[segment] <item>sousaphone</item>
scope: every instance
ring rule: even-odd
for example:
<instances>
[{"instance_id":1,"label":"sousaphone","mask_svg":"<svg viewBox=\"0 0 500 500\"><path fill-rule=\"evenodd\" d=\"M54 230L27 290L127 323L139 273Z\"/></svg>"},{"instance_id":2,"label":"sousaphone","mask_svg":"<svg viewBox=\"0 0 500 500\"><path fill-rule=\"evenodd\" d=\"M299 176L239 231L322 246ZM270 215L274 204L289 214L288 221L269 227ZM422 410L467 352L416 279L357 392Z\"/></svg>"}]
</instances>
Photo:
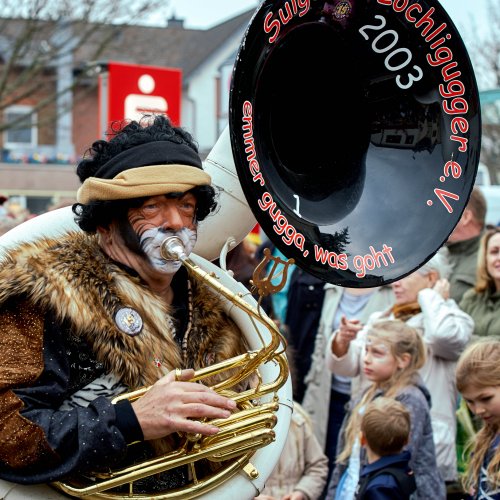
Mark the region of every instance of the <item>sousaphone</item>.
<instances>
[{"instance_id":1,"label":"sousaphone","mask_svg":"<svg viewBox=\"0 0 500 500\"><path fill-rule=\"evenodd\" d=\"M480 150L480 113L478 93L472 67L457 29L437 0L293 0L277 1L265 0L256 11L242 41L235 63L230 96L230 125L204 164L221 193L221 212L201 223L196 263L217 275L210 263L228 237L240 241L257 221L276 246L307 272L329 282L345 286L370 287L390 283L419 268L442 246L458 221L472 191ZM288 429L291 391L289 382L276 391L281 410L277 413L276 441L256 451L251 461L258 464L259 473L231 470L215 490L202 492L203 498L253 498L262 487L278 459ZM31 232L43 230L44 223L58 223L49 229L54 235L71 225L71 212L64 210L58 214L43 216L20 226L0 242L3 248L21 239L38 237ZM47 491L2 483L5 498L48 498ZM222 277L238 296L241 291L224 273ZM245 334L251 346L259 343L258 335ZM193 488L184 495L176 491L175 498L193 497ZM273 371L271 360L262 374Z\"/></svg>"},{"instance_id":2,"label":"sousaphone","mask_svg":"<svg viewBox=\"0 0 500 500\"><path fill-rule=\"evenodd\" d=\"M263 2L251 21L236 59L230 97L230 133L238 176L253 214L277 247L307 272L332 283L353 287L370 287L390 283L419 268L442 246L462 215L473 186L479 160L481 123L478 92L471 63L457 29L439 3L433 0L301 0L269 1Z\"/></svg>"}]
</instances>

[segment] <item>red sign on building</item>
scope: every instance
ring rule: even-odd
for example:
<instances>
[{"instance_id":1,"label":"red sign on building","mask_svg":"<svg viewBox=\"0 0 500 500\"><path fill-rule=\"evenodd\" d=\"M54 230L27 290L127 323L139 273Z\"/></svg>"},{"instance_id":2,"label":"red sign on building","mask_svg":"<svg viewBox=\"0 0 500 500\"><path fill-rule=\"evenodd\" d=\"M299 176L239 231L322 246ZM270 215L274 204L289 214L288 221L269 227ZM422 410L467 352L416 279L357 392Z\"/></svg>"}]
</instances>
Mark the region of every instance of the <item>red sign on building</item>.
<instances>
[{"instance_id":1,"label":"red sign on building","mask_svg":"<svg viewBox=\"0 0 500 500\"><path fill-rule=\"evenodd\" d=\"M99 94L100 136L102 137L111 122L125 119L138 120L145 114L166 114L175 126L180 126L181 102L182 74L180 69L136 65L113 62L108 62L108 71L100 75L99 86Z\"/></svg>"}]
</instances>

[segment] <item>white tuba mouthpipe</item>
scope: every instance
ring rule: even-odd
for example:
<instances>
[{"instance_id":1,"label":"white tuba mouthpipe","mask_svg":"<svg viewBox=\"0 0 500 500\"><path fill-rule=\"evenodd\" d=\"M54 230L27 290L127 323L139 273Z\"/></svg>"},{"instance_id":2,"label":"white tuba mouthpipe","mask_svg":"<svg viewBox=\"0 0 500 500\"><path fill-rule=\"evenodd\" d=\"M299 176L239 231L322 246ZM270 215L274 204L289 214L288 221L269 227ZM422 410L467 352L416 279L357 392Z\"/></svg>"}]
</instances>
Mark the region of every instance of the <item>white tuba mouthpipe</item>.
<instances>
[{"instance_id":1,"label":"white tuba mouthpipe","mask_svg":"<svg viewBox=\"0 0 500 500\"><path fill-rule=\"evenodd\" d=\"M216 213L209 216L199 224L198 233L198 239L193 252L209 260L213 260L219 257L220 252L229 237L233 237L239 244L257 223L247 203L237 175L231 147L229 128L227 126L203 163L204 170L212 177L212 184L219 192L219 206Z\"/></svg>"}]
</instances>

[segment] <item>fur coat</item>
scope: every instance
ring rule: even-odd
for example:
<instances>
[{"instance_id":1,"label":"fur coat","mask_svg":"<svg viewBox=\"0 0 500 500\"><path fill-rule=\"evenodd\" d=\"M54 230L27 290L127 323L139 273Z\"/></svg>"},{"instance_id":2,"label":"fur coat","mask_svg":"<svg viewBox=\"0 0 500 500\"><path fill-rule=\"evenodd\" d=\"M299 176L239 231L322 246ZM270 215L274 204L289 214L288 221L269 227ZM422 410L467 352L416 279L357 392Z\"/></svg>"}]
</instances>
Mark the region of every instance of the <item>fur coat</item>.
<instances>
[{"instance_id":1,"label":"fur coat","mask_svg":"<svg viewBox=\"0 0 500 500\"><path fill-rule=\"evenodd\" d=\"M22 398L19 394L47 378L48 353L47 336L56 329L59 335L68 336L86 347L103 373L111 374L131 390L154 383L168 371L177 367L198 369L247 351L245 341L235 324L224 312L217 297L204 285L191 279L192 295L192 324L184 353L173 336L172 309L147 288L139 278L113 261L101 251L96 237L75 231L56 239L43 239L19 245L4 257L0 266L0 322L2 329L0 344L0 462L14 468L36 465L46 454L60 456L64 451L57 446L40 416L44 409L37 409L35 421L30 421L30 413L23 407L34 398ZM118 325L115 316L122 308L131 308L140 316L143 328L135 335L127 334ZM102 415L101 425L113 425L113 410L107 406L106 416ZM86 382L74 380L68 386L78 391ZM67 386L63 379L59 385Z\"/></svg>"}]
</instances>

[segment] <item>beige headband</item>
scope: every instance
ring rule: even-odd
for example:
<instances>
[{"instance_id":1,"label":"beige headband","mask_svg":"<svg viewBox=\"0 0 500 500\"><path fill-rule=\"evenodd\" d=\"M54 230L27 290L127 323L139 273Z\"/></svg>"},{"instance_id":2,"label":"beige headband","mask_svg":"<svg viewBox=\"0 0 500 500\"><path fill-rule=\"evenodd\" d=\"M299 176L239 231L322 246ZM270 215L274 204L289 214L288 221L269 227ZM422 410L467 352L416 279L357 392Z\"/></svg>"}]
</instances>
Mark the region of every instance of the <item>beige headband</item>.
<instances>
[{"instance_id":1,"label":"beige headband","mask_svg":"<svg viewBox=\"0 0 500 500\"><path fill-rule=\"evenodd\" d=\"M105 179L94 177L87 178L77 192L77 202L84 204L97 200L106 201L153 196L176 192L185 192L197 186L211 185L211 177L200 168L186 165L154 165L135 168L122 171L112 179Z\"/></svg>"}]
</instances>

